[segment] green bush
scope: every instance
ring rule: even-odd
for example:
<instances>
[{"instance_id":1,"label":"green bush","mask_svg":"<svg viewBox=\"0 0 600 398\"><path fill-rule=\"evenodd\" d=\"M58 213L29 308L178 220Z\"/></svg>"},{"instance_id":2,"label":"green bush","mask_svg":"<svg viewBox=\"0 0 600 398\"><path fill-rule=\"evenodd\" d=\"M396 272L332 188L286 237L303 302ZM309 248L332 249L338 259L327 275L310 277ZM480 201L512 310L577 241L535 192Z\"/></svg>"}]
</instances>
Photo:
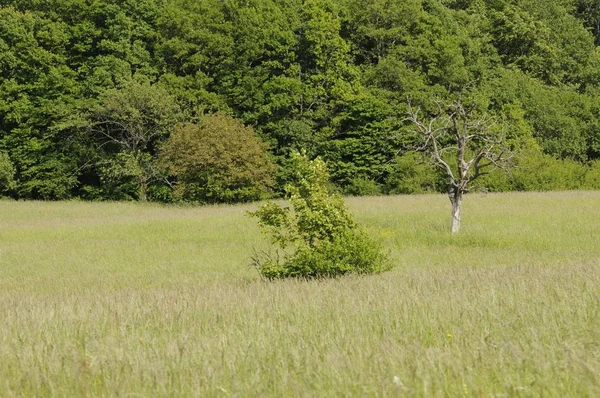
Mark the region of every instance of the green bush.
<instances>
[{"instance_id":1,"label":"green bush","mask_svg":"<svg viewBox=\"0 0 600 398\"><path fill-rule=\"evenodd\" d=\"M585 179L585 183L584 187L587 189L600 189L600 160L595 160L597 161L592 162L586 174Z\"/></svg>"},{"instance_id":2,"label":"green bush","mask_svg":"<svg viewBox=\"0 0 600 398\"><path fill-rule=\"evenodd\" d=\"M516 171L511 170L510 174L501 169L497 169L490 172L490 174L484 175L478 178L475 184L472 185L472 191L497 192L506 192L516 190L513 176Z\"/></svg>"},{"instance_id":3,"label":"green bush","mask_svg":"<svg viewBox=\"0 0 600 398\"><path fill-rule=\"evenodd\" d=\"M324 162L318 158L312 162L303 154L294 153L291 160L295 163L296 174L292 182L286 186L286 192L294 210L269 202L251 215L258 218L259 224L277 248L275 254L265 253L254 258L254 262L262 276L268 279L295 277L309 278L330 277L351 273L378 273L390 268L388 257L382 251L382 246L357 225L341 197L328 191L329 175Z\"/></svg>"},{"instance_id":4,"label":"green bush","mask_svg":"<svg viewBox=\"0 0 600 398\"><path fill-rule=\"evenodd\" d=\"M363 178L354 178L344 189L344 193L348 195L357 196L375 196L381 194L381 187L375 181Z\"/></svg>"},{"instance_id":5,"label":"green bush","mask_svg":"<svg viewBox=\"0 0 600 398\"><path fill-rule=\"evenodd\" d=\"M584 184L586 175L588 168L583 164L567 159L557 159L553 156L540 153L536 153L532 151L522 155L518 162L518 166L513 173L514 189L524 191L572 190L585 188Z\"/></svg>"},{"instance_id":6,"label":"green bush","mask_svg":"<svg viewBox=\"0 0 600 398\"><path fill-rule=\"evenodd\" d=\"M441 175L430 163L424 161L419 153L410 152L398 157L392 166L389 174L386 180L386 191L390 194L414 194L430 192L438 192L446 190L446 183L442 180Z\"/></svg>"}]
</instances>

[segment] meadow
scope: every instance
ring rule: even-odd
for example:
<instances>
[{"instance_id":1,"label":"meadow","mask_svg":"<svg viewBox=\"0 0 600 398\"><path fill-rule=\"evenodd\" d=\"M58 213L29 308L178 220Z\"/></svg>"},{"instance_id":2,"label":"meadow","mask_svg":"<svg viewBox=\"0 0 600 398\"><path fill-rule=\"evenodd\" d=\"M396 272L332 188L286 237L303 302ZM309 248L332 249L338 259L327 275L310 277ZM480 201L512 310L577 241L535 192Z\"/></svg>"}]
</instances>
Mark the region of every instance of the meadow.
<instances>
[{"instance_id":1,"label":"meadow","mask_svg":"<svg viewBox=\"0 0 600 398\"><path fill-rule=\"evenodd\" d=\"M268 247L254 220L245 214L258 205L182 207L129 203L45 202L0 201L0 397L34 396L45 397L111 396L234 397L402 396L453 397L600 397L600 192L469 194L463 203L463 230L457 237L449 234L450 203L444 195L347 198L347 203L362 224L385 244L395 265L392 271L373 276L314 281L263 281L249 264L253 249Z\"/></svg>"}]
</instances>

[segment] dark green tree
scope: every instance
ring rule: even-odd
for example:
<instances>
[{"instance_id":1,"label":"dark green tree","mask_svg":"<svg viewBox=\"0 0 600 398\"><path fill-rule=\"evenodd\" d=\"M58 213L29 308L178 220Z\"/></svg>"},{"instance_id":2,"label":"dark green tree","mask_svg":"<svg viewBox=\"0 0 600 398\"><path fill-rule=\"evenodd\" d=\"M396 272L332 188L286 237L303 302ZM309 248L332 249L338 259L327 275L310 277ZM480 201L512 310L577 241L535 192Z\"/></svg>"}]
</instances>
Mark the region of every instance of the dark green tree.
<instances>
[{"instance_id":1,"label":"dark green tree","mask_svg":"<svg viewBox=\"0 0 600 398\"><path fill-rule=\"evenodd\" d=\"M102 94L97 104L84 116L86 129L93 137L94 142L106 154L95 164L113 178L132 178L136 183L138 200L145 202L148 198L148 187L151 182L165 175L156 162L159 143L168 137L175 124L180 121L180 110L174 100L165 90L158 86L131 81L116 89L109 90Z\"/></svg>"}]
</instances>

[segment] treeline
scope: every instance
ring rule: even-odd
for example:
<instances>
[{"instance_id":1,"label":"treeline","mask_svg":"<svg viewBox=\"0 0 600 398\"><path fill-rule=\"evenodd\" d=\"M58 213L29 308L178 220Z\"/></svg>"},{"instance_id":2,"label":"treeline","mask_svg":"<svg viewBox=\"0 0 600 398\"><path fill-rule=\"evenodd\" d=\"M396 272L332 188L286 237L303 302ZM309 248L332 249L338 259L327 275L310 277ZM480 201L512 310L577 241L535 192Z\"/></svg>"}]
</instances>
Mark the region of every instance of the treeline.
<instances>
[{"instance_id":1,"label":"treeline","mask_svg":"<svg viewBox=\"0 0 600 398\"><path fill-rule=\"evenodd\" d=\"M600 4L594 0L3 0L0 10L0 189L3 195L26 199L145 199L167 201L182 199L200 202L243 201L280 193L293 174L288 158L291 151L300 150L325 159L337 188L347 194L403 193L446 190L439 172L413 151L411 126L404 121L408 100L426 113L436 112L436 103L465 90L477 108L506 128L513 147L518 150L517 167L511 175L491 174L482 184L496 191L508 190L600 188L600 14Z\"/></svg>"}]
</instances>

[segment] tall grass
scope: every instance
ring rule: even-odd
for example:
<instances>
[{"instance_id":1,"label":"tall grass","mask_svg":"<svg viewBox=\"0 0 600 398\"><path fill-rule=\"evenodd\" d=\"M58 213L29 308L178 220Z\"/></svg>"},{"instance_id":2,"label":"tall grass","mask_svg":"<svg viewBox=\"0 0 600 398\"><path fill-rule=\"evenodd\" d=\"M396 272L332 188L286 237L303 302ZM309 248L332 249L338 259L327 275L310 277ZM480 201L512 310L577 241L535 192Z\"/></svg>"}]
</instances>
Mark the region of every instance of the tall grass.
<instances>
[{"instance_id":1,"label":"tall grass","mask_svg":"<svg viewBox=\"0 0 600 398\"><path fill-rule=\"evenodd\" d=\"M263 282L249 265L252 248L266 245L253 221L244 214L255 205L181 208L121 203L64 203L0 202L0 396L453 396L600 396L600 192L474 195L465 199L463 229L459 237L449 232L450 204L444 196L415 196L352 198L347 201L359 220L387 245L396 264L394 271L372 277L347 277L333 280Z\"/></svg>"}]
</instances>

